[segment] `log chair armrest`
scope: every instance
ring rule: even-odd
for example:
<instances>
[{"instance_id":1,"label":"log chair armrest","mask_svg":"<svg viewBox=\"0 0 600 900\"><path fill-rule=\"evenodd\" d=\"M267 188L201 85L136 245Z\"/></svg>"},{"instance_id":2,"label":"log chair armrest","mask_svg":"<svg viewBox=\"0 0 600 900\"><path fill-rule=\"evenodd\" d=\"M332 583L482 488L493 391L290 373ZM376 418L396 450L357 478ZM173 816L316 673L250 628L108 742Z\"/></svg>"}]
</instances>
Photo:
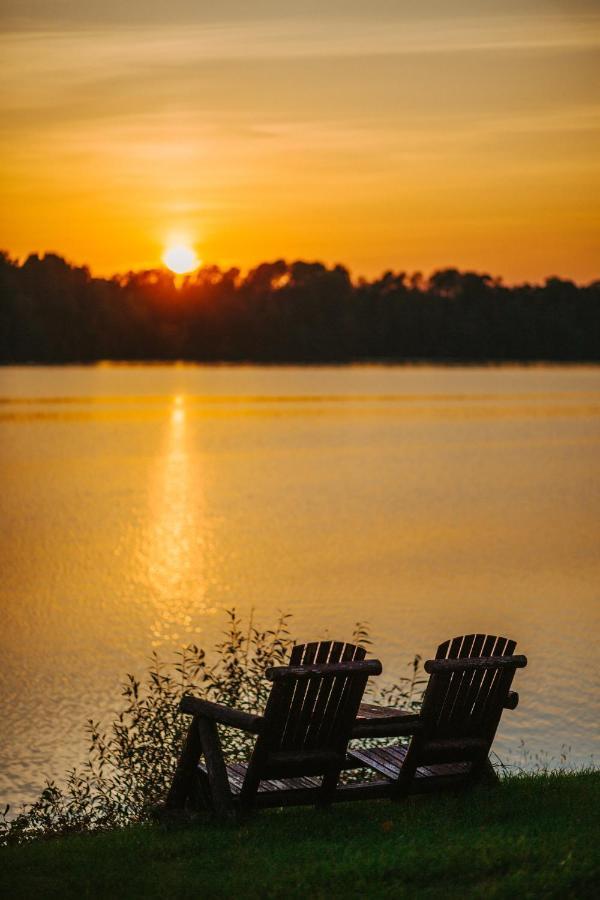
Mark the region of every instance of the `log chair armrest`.
<instances>
[{"instance_id":1,"label":"log chair armrest","mask_svg":"<svg viewBox=\"0 0 600 900\"><path fill-rule=\"evenodd\" d=\"M429 674L449 675L455 672L461 672L491 669L516 668L523 668L527 666L527 658L521 654L501 657L486 657L456 658L428 660L424 663L424 670Z\"/></svg>"},{"instance_id":2,"label":"log chair armrest","mask_svg":"<svg viewBox=\"0 0 600 900\"><path fill-rule=\"evenodd\" d=\"M375 718L367 720L356 720L351 733L351 739L364 738L387 737L408 737L420 733L423 729L423 722L419 714L400 716Z\"/></svg>"},{"instance_id":3,"label":"log chair armrest","mask_svg":"<svg viewBox=\"0 0 600 900\"><path fill-rule=\"evenodd\" d=\"M509 691L508 695L504 704L504 708L514 710L518 706L519 700L519 696L518 692L513 691Z\"/></svg>"},{"instance_id":4,"label":"log chair armrest","mask_svg":"<svg viewBox=\"0 0 600 900\"><path fill-rule=\"evenodd\" d=\"M382 663L378 660L373 660L347 661L335 663L314 663L295 666L275 666L267 668L265 672L266 678L273 682L283 679L317 678L315 677L354 675L362 674L369 676L375 676L382 673Z\"/></svg>"},{"instance_id":5,"label":"log chair armrest","mask_svg":"<svg viewBox=\"0 0 600 900\"><path fill-rule=\"evenodd\" d=\"M180 700L179 710L184 713L201 716L219 724L228 725L253 734L259 734L264 720L262 716L227 707L210 701L187 695Z\"/></svg>"}]
</instances>

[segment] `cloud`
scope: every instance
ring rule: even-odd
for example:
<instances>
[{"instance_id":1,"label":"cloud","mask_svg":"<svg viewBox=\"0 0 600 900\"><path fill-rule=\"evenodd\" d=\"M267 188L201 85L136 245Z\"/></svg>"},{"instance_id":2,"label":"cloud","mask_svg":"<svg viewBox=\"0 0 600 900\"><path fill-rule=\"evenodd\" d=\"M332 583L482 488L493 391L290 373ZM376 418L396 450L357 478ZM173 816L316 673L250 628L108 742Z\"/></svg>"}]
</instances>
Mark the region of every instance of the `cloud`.
<instances>
[{"instance_id":1,"label":"cloud","mask_svg":"<svg viewBox=\"0 0 600 900\"><path fill-rule=\"evenodd\" d=\"M318 57L465 53L597 48L600 44L600 13L588 16L566 16L560 15L475 18L471 20L441 19L434 21L381 21L341 20L332 28L304 19L255 22L244 24L215 23L183 28L176 26L158 28L63 30L8 32L1 38L5 70L8 74L21 66L28 78L76 74L83 79L101 74L126 74L146 65L178 66L190 61L271 60Z\"/></svg>"},{"instance_id":2,"label":"cloud","mask_svg":"<svg viewBox=\"0 0 600 900\"><path fill-rule=\"evenodd\" d=\"M363 21L431 21L448 17L448 0L374 0L367 4L361 0L280 0L221 0L217 3L201 0L145 0L141 2L116 0L3 0L0 12L0 20L6 28L34 29L39 28L76 30L83 27L103 25L118 27L149 25L229 23L248 23L263 21L304 19L326 23L354 18ZM549 13L571 15L597 12L597 0L484 0L453 0L452 19L481 18L483 6L486 16L525 14L537 16Z\"/></svg>"}]
</instances>

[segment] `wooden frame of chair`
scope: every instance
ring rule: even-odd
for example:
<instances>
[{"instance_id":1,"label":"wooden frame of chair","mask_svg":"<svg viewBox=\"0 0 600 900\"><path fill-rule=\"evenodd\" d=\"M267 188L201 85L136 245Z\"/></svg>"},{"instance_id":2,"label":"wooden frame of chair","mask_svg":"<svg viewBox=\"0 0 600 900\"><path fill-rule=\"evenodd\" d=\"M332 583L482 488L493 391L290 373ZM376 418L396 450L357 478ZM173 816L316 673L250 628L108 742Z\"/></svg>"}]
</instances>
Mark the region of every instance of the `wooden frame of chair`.
<instances>
[{"instance_id":1,"label":"wooden frame of chair","mask_svg":"<svg viewBox=\"0 0 600 900\"><path fill-rule=\"evenodd\" d=\"M264 674L273 684L263 715L254 715L190 696L182 698L179 709L193 717L167 800L166 810L182 809L188 801L210 807L220 819L232 818L238 810L249 810L256 806L290 805L301 803L329 804L333 800L341 770L348 765L347 746L368 678L382 673L379 660L365 660L365 649L354 645L328 641L296 646L292 652L289 666L270 667ZM218 724L232 726L258 736L249 763L226 764L217 728Z\"/></svg>"},{"instance_id":2,"label":"wooden frame of chair","mask_svg":"<svg viewBox=\"0 0 600 900\"><path fill-rule=\"evenodd\" d=\"M470 785L482 777L488 765L488 755L504 708L515 709L519 695L510 690L516 670L527 665L526 656L513 655L517 642L493 635L473 634L454 638L439 645L435 660L428 660L423 667L430 677L424 696L420 714L411 726L411 737L408 747L395 746L366 750L351 750L348 755L357 764L369 767L388 780L388 795L398 800L410 792ZM381 785L372 793L381 792Z\"/></svg>"}]
</instances>

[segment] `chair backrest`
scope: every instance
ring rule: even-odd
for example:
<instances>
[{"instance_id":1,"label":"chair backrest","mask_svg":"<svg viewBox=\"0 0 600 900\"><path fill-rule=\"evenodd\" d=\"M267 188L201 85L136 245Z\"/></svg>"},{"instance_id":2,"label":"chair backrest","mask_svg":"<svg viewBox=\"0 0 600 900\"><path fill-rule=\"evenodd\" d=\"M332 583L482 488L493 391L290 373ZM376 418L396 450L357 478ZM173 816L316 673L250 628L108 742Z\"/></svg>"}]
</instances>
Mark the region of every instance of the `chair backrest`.
<instances>
[{"instance_id":1,"label":"chair backrest","mask_svg":"<svg viewBox=\"0 0 600 900\"><path fill-rule=\"evenodd\" d=\"M247 771L243 792L246 797L257 789L260 780L310 775L338 775L344 764L347 745L368 678L381 673L382 667L378 660L364 660L365 649L339 642L300 645L292 655L291 665L267 668L266 675L273 683L263 717L263 724Z\"/></svg>"},{"instance_id":2,"label":"chair backrest","mask_svg":"<svg viewBox=\"0 0 600 900\"><path fill-rule=\"evenodd\" d=\"M343 661L359 661L365 659L367 651L363 646L342 642L325 640L325 641L294 645L291 651L289 665L297 665L317 663L333 663Z\"/></svg>"},{"instance_id":3,"label":"chair backrest","mask_svg":"<svg viewBox=\"0 0 600 900\"><path fill-rule=\"evenodd\" d=\"M439 645L435 660L428 660L423 667L430 677L424 696L421 713L422 731L412 740L406 760L408 764L406 774L420 765L469 762L474 769L485 763L510 691L516 669L527 665L526 657L515 655L516 642L503 637L479 634L472 634L454 638Z\"/></svg>"}]
</instances>

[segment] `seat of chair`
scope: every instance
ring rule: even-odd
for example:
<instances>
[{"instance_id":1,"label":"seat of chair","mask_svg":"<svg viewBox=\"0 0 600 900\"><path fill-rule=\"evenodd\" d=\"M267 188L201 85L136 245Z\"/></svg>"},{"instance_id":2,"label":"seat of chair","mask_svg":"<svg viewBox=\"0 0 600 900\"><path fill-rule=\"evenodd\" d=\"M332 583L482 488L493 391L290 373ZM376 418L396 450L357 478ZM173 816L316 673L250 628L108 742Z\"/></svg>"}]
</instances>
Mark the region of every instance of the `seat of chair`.
<instances>
[{"instance_id":1,"label":"seat of chair","mask_svg":"<svg viewBox=\"0 0 600 900\"><path fill-rule=\"evenodd\" d=\"M402 765L406 756L408 748L400 746L391 746L366 749L354 749L348 751L348 756L355 761L376 771L391 781L395 781L398 777ZM464 776L468 773L470 767L468 763L453 763L449 764L438 764L418 767L415 774L415 778L432 778Z\"/></svg>"},{"instance_id":2,"label":"seat of chair","mask_svg":"<svg viewBox=\"0 0 600 900\"><path fill-rule=\"evenodd\" d=\"M385 737L389 738L402 736L406 737L416 733L421 725L420 715L414 712L391 707L384 707L374 704L362 703L359 708L351 735L356 738Z\"/></svg>"},{"instance_id":3,"label":"seat of chair","mask_svg":"<svg viewBox=\"0 0 600 900\"><path fill-rule=\"evenodd\" d=\"M290 777L279 779L261 780L258 789L258 794L264 794L287 791L315 789L320 787L322 776L302 776L300 777ZM248 763L229 763L226 768L231 793L235 796L240 794L248 767ZM199 769L207 775L207 768L203 761L199 763Z\"/></svg>"},{"instance_id":4,"label":"seat of chair","mask_svg":"<svg viewBox=\"0 0 600 900\"><path fill-rule=\"evenodd\" d=\"M361 703L356 718L356 722L362 722L375 720L394 721L404 721L408 719L419 719L419 714L411 711L407 711L399 708L381 706L377 704Z\"/></svg>"}]
</instances>

